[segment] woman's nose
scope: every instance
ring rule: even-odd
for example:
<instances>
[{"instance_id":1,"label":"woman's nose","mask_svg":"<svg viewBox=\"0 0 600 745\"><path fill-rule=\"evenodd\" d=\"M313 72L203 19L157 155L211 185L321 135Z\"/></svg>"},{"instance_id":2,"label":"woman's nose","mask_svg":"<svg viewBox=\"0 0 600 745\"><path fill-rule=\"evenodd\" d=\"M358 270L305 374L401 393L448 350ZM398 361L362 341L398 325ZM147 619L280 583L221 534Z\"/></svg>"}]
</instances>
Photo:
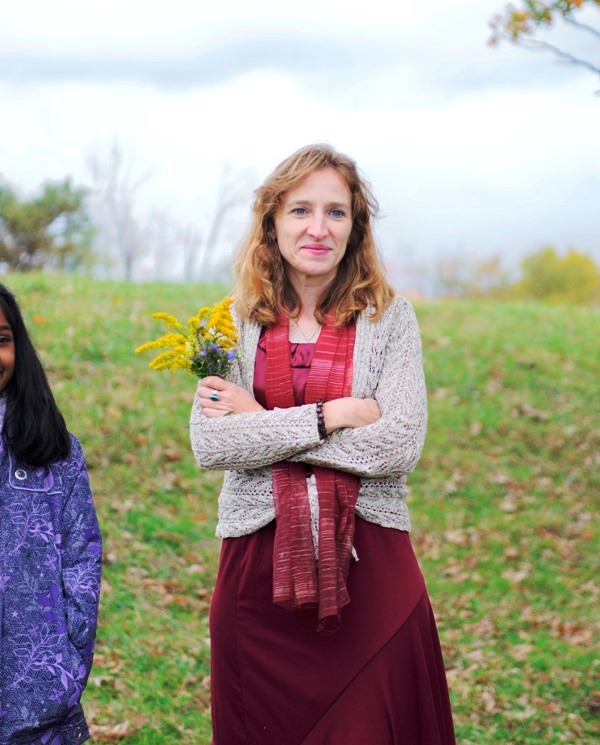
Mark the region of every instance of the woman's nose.
<instances>
[{"instance_id":1,"label":"woman's nose","mask_svg":"<svg viewBox=\"0 0 600 745\"><path fill-rule=\"evenodd\" d=\"M327 228L325 218L323 214L314 213L311 217L310 223L308 227L308 231L310 235L316 238L324 236L327 232Z\"/></svg>"}]
</instances>

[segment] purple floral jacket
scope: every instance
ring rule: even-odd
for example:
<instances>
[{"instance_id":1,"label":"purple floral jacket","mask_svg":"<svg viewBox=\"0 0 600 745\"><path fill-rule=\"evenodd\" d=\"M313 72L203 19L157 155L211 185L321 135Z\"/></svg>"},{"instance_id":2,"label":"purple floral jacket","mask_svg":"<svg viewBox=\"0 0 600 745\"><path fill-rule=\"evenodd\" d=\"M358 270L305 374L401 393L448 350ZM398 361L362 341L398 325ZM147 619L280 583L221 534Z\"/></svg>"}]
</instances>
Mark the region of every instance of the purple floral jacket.
<instances>
[{"instance_id":1,"label":"purple floral jacket","mask_svg":"<svg viewBox=\"0 0 600 745\"><path fill-rule=\"evenodd\" d=\"M99 599L102 544L83 454L79 442L72 436L72 451L69 459L38 470L19 462L0 445L0 745L75 745L88 739L89 734L80 701L92 665Z\"/></svg>"}]
</instances>

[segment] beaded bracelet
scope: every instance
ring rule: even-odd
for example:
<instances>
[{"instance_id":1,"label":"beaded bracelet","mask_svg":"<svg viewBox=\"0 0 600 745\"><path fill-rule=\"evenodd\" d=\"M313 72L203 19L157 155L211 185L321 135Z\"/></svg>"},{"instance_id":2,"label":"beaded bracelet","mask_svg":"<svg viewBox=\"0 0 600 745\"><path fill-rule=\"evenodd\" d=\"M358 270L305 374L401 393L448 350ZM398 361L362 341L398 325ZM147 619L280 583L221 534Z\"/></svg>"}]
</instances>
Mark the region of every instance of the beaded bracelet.
<instances>
[{"instance_id":1,"label":"beaded bracelet","mask_svg":"<svg viewBox=\"0 0 600 745\"><path fill-rule=\"evenodd\" d=\"M328 437L328 433L325 425L324 410L324 403L323 399L319 399L316 403L317 418L318 432L320 439L324 440Z\"/></svg>"}]
</instances>

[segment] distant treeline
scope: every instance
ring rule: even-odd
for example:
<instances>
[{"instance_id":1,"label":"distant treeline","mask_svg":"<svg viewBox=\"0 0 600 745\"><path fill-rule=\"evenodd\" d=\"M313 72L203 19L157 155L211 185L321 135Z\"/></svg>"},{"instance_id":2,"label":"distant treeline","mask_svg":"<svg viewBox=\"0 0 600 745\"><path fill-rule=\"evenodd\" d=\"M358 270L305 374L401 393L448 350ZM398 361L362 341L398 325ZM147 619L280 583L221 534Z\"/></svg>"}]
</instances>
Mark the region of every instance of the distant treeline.
<instances>
[{"instance_id":1,"label":"distant treeline","mask_svg":"<svg viewBox=\"0 0 600 745\"><path fill-rule=\"evenodd\" d=\"M40 196L30 199L21 198L11 186L0 183L0 268L10 271L50 270L138 280L166 278L164 258L171 268L182 257L182 278L190 282L198 279L192 270L194 254L207 252L206 248L214 246L219 226L233 203L221 200L204 244L188 231L167 230L168 224L164 216L157 233L135 223L131 205L131 193L105 191L103 201L112 205L109 215L113 236L107 248L105 227L93 207L93 194L84 188L73 186L68 178L62 182L44 184ZM400 272L405 289L418 295L444 297L489 297L501 300L532 299L555 303L600 304L600 268L592 257L574 249L561 256L554 247L549 246L524 257L517 273L506 270L499 256L474 261L461 257L442 257L432 269L413 268ZM222 275L211 276L205 269L202 274L203 280L228 279ZM157 242L162 251L154 250ZM104 241L96 240L102 234Z\"/></svg>"},{"instance_id":2,"label":"distant treeline","mask_svg":"<svg viewBox=\"0 0 600 745\"><path fill-rule=\"evenodd\" d=\"M463 258L452 257L439 260L431 271L434 289L432 294L443 297L490 298L501 300L517 300L530 299L559 304L600 305L600 268L593 258L572 248L565 254L560 254L553 246L547 246L528 255L522 259L516 272L506 270L498 256L482 260L470 261Z\"/></svg>"}]
</instances>

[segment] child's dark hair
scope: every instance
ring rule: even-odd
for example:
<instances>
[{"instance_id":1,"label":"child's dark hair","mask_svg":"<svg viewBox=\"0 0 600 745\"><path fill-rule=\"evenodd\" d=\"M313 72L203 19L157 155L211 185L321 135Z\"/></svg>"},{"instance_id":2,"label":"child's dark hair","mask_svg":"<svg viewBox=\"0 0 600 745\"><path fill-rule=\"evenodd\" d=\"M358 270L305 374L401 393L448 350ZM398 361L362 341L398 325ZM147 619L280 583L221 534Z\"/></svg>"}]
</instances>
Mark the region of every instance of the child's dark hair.
<instances>
[{"instance_id":1,"label":"child's dark hair","mask_svg":"<svg viewBox=\"0 0 600 745\"><path fill-rule=\"evenodd\" d=\"M71 440L63 417L54 400L45 371L28 334L19 306L14 296L4 285L0 284L0 306L12 330L15 349L15 364L13 374L3 392L6 396L6 407L2 435L5 444L17 458L34 467L43 466L68 458L71 447Z\"/></svg>"}]
</instances>

